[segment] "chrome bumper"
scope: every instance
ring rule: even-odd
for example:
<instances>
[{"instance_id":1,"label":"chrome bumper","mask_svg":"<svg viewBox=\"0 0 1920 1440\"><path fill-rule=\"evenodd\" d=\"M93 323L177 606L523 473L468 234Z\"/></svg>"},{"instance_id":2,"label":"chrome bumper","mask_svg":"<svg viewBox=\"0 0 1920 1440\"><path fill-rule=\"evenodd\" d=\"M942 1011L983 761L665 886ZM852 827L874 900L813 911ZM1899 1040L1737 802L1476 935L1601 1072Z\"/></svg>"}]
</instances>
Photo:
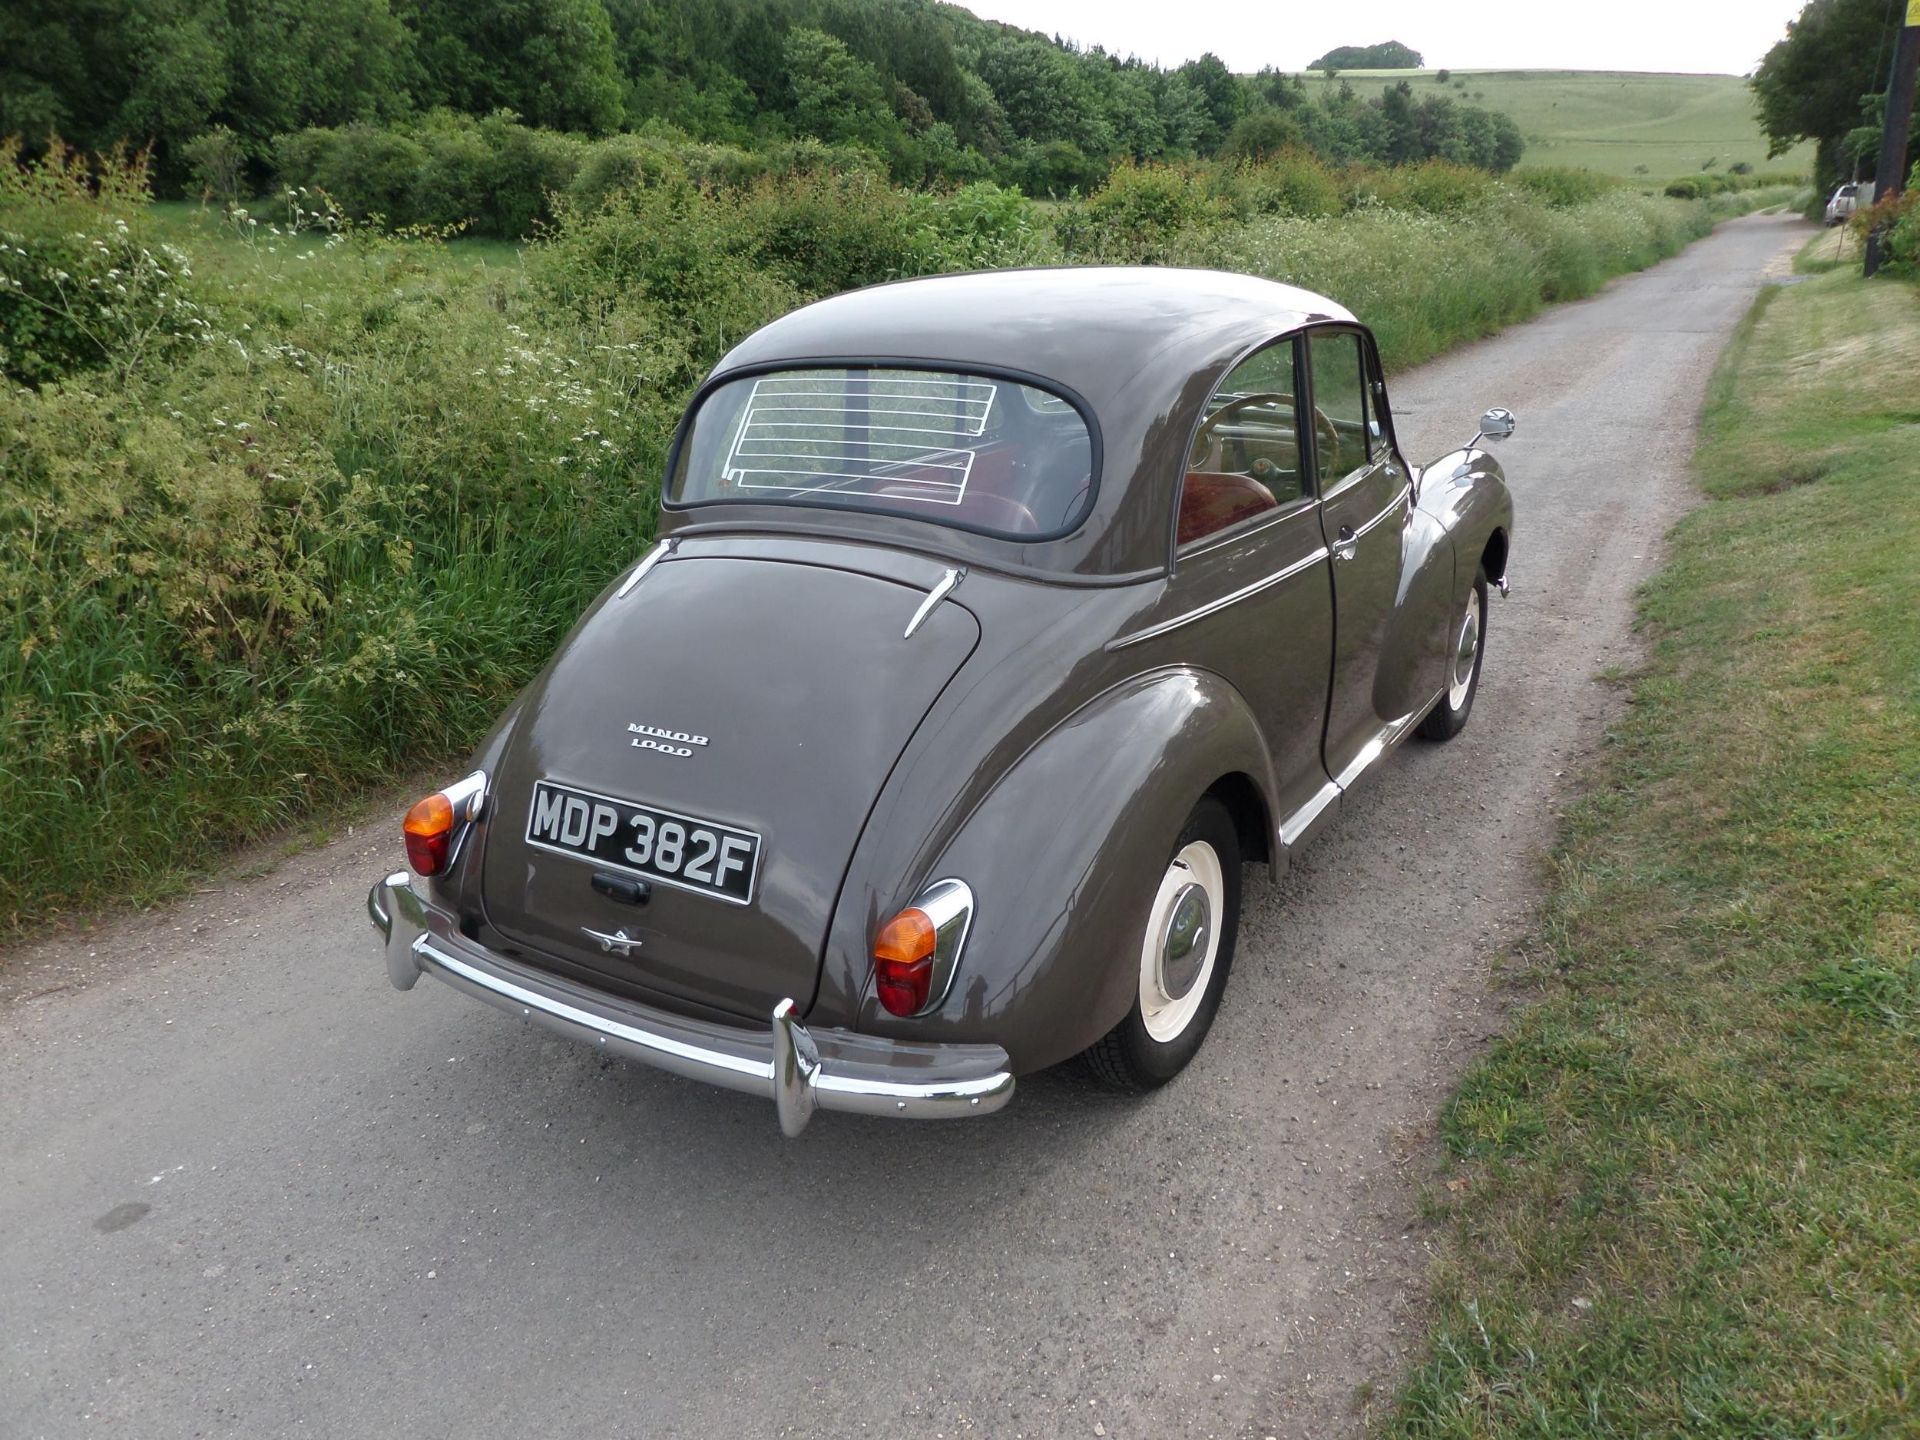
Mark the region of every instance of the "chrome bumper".
<instances>
[{"instance_id":1,"label":"chrome bumper","mask_svg":"<svg viewBox=\"0 0 1920 1440\"><path fill-rule=\"evenodd\" d=\"M462 936L450 918L415 891L407 872L398 871L373 885L367 900L369 916L382 937L389 979L396 989L407 990L426 973L478 999L615 1054L692 1079L772 1099L784 1134L798 1136L817 1108L897 1118L949 1118L992 1113L1008 1103L1015 1086L1005 1051L993 1045L940 1045L897 1041L836 1030L813 1034L797 1019L792 998L775 1005L767 1031L751 1031L692 1019L611 996L505 958Z\"/></svg>"}]
</instances>

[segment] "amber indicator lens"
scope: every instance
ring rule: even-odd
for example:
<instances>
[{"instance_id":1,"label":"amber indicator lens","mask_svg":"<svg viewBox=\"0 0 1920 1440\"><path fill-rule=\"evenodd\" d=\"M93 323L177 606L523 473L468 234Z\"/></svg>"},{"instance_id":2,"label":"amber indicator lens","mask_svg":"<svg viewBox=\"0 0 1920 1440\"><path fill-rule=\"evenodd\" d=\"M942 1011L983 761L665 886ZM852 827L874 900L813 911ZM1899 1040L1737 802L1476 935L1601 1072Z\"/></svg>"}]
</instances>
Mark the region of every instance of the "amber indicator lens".
<instances>
[{"instance_id":1,"label":"amber indicator lens","mask_svg":"<svg viewBox=\"0 0 1920 1440\"><path fill-rule=\"evenodd\" d=\"M931 918L919 908L910 908L893 917L880 931L874 945L877 993L882 1006L891 1014L904 1017L915 1014L927 1005L932 979L932 960L936 947L936 933Z\"/></svg>"},{"instance_id":2,"label":"amber indicator lens","mask_svg":"<svg viewBox=\"0 0 1920 1440\"><path fill-rule=\"evenodd\" d=\"M445 794L435 793L419 801L406 815L403 826L406 850L410 867L423 877L439 874L447 863L454 825L453 806Z\"/></svg>"}]
</instances>

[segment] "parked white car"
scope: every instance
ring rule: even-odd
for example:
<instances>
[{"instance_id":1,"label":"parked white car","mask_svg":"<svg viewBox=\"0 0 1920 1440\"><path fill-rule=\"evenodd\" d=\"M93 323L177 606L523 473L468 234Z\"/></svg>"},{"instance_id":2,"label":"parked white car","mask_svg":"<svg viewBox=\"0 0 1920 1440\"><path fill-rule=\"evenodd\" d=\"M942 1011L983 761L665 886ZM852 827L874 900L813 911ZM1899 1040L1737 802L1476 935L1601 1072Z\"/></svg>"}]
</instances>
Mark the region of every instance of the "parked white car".
<instances>
[{"instance_id":1,"label":"parked white car","mask_svg":"<svg viewBox=\"0 0 1920 1440\"><path fill-rule=\"evenodd\" d=\"M1860 206L1870 203L1869 186L1863 182L1850 182L1839 185L1826 205L1825 222L1829 227L1846 223Z\"/></svg>"}]
</instances>

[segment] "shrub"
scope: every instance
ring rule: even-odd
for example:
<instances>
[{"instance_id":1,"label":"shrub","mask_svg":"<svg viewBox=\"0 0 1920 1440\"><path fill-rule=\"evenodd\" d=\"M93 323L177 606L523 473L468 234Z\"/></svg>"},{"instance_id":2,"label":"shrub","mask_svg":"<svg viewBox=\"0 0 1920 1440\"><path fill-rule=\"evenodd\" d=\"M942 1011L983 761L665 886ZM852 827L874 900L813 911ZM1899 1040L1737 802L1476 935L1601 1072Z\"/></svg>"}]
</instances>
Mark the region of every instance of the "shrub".
<instances>
[{"instance_id":1,"label":"shrub","mask_svg":"<svg viewBox=\"0 0 1920 1440\"><path fill-rule=\"evenodd\" d=\"M1458 214L1489 201L1498 193L1496 182L1485 171L1437 158L1416 164L1380 169L1354 171L1353 193L1357 203L1376 203L1389 208L1439 214Z\"/></svg>"},{"instance_id":2,"label":"shrub","mask_svg":"<svg viewBox=\"0 0 1920 1440\"><path fill-rule=\"evenodd\" d=\"M374 126L357 124L335 129L312 127L276 139L274 153L278 182L282 190L306 187L324 192L355 220L381 219L393 224L412 224L424 218L418 209L418 179L429 155L425 148L403 133Z\"/></svg>"},{"instance_id":3,"label":"shrub","mask_svg":"<svg viewBox=\"0 0 1920 1440\"><path fill-rule=\"evenodd\" d=\"M753 259L782 276L806 298L943 269L945 256L942 246L918 223L907 195L876 175L826 173L766 177L739 193L738 212L749 236Z\"/></svg>"},{"instance_id":4,"label":"shrub","mask_svg":"<svg viewBox=\"0 0 1920 1440\"><path fill-rule=\"evenodd\" d=\"M1187 246L1193 232L1208 233L1230 222L1233 214L1223 198L1211 193L1206 174L1196 169L1161 165L1141 166L1128 162L1114 169L1106 184L1092 196L1065 209L1056 220L1056 230L1063 252L1072 258L1104 263L1168 263Z\"/></svg>"},{"instance_id":5,"label":"shrub","mask_svg":"<svg viewBox=\"0 0 1920 1440\"><path fill-rule=\"evenodd\" d=\"M308 188L326 193L355 221L381 220L392 226L470 224L476 231L508 237L525 235L551 214L550 197L571 184L587 150L586 142L565 134L523 125L509 111L478 118L443 110L432 112L407 130L355 125L337 128L314 127L277 137L273 145L277 182L282 189Z\"/></svg>"},{"instance_id":6,"label":"shrub","mask_svg":"<svg viewBox=\"0 0 1920 1440\"><path fill-rule=\"evenodd\" d=\"M1509 181L1535 200L1552 208L1564 209L1600 198L1617 186L1611 178L1589 170L1554 166L1520 167L1509 174Z\"/></svg>"},{"instance_id":7,"label":"shrub","mask_svg":"<svg viewBox=\"0 0 1920 1440\"><path fill-rule=\"evenodd\" d=\"M1269 107L1255 110L1241 117L1234 125L1221 149L1222 158L1263 161L1303 146L1304 138L1299 122L1285 110Z\"/></svg>"},{"instance_id":8,"label":"shrub","mask_svg":"<svg viewBox=\"0 0 1920 1440\"><path fill-rule=\"evenodd\" d=\"M492 154L492 175L485 206L480 213L480 228L493 235L516 237L532 233L537 223L551 215L551 196L565 192L575 177L588 147L586 142L566 134L522 125L508 112L501 111L479 121L479 132Z\"/></svg>"},{"instance_id":9,"label":"shrub","mask_svg":"<svg viewBox=\"0 0 1920 1440\"><path fill-rule=\"evenodd\" d=\"M1316 217L1336 215L1345 207L1341 179L1313 154L1300 150L1289 150L1255 165L1243 165L1227 170L1226 192L1231 196L1239 218L1271 214Z\"/></svg>"},{"instance_id":10,"label":"shrub","mask_svg":"<svg viewBox=\"0 0 1920 1440\"><path fill-rule=\"evenodd\" d=\"M236 134L225 126L218 125L186 142L179 150L194 190L201 198L218 202L223 208L230 208L246 198L247 158L244 147Z\"/></svg>"},{"instance_id":11,"label":"shrub","mask_svg":"<svg viewBox=\"0 0 1920 1440\"><path fill-rule=\"evenodd\" d=\"M1883 267L1891 273L1907 276L1920 275L1920 188L1911 185L1898 196L1889 196L1854 214L1849 223L1850 228L1861 241L1876 231L1882 233ZM1920 182L1920 166L1915 167L1915 180Z\"/></svg>"},{"instance_id":12,"label":"shrub","mask_svg":"<svg viewBox=\"0 0 1920 1440\"><path fill-rule=\"evenodd\" d=\"M926 253L938 260L938 269L969 270L1050 263L1059 260L1059 252L1034 203L1018 192L983 180L945 195L916 195L910 201L913 213L933 239Z\"/></svg>"},{"instance_id":13,"label":"shrub","mask_svg":"<svg viewBox=\"0 0 1920 1440\"><path fill-rule=\"evenodd\" d=\"M653 186L687 178L687 168L677 150L653 137L634 134L613 136L591 147L569 186L567 195L574 208L587 210L598 209L614 192Z\"/></svg>"},{"instance_id":14,"label":"shrub","mask_svg":"<svg viewBox=\"0 0 1920 1440\"><path fill-rule=\"evenodd\" d=\"M186 255L169 245L144 242L141 223L147 174L146 156L114 152L91 165L55 140L43 155L22 166L17 141L0 141L0 375L36 387L88 370L111 369L123 380L204 340L211 330Z\"/></svg>"},{"instance_id":15,"label":"shrub","mask_svg":"<svg viewBox=\"0 0 1920 1440\"><path fill-rule=\"evenodd\" d=\"M138 888L153 871L263 833L306 807L471 743L543 659L588 598L638 552L651 531L654 480L677 400L647 344L548 324L530 297L474 268L437 265L432 247L372 238L326 249L325 269L263 244L223 258L224 305L247 320L176 357L82 386L0 386L1 594L8 596L0 680L0 922Z\"/></svg>"}]
</instances>

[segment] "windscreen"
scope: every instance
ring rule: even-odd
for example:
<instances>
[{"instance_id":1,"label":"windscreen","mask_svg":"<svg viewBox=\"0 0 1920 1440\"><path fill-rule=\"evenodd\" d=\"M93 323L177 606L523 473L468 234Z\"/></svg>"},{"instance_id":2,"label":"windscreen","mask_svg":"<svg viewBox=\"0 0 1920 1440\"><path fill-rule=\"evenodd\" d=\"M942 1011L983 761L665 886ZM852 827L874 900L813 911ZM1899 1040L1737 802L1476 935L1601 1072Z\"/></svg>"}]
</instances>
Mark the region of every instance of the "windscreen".
<instances>
[{"instance_id":1,"label":"windscreen","mask_svg":"<svg viewBox=\"0 0 1920 1440\"><path fill-rule=\"evenodd\" d=\"M855 367L784 370L731 381L716 388L701 403L681 447L667 499L675 505L739 502L824 506L886 512L1020 538L1062 535L1084 519L1091 495L1093 445L1087 425L1075 406L1047 391L1004 378L956 372Z\"/></svg>"}]
</instances>

